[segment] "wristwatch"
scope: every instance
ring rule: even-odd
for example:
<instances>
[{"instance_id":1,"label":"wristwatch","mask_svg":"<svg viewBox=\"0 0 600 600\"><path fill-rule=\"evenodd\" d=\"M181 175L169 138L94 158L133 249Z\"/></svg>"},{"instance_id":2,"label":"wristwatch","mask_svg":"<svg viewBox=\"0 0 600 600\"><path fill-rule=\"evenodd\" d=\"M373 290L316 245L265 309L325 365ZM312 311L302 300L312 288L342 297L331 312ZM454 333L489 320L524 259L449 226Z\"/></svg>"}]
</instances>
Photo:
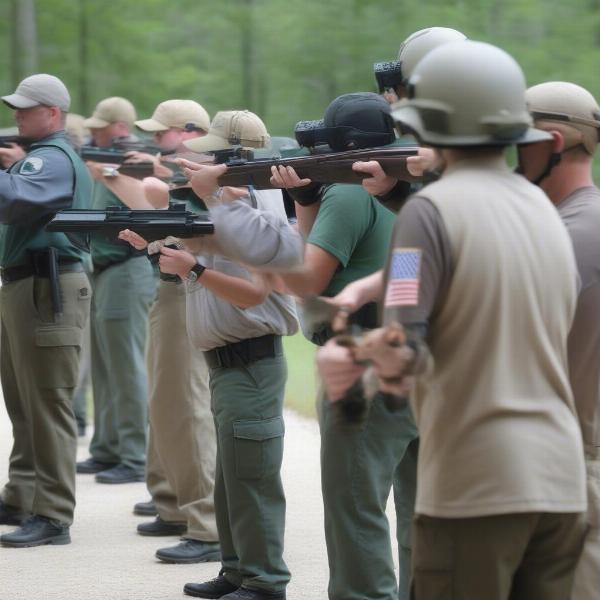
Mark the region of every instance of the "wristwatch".
<instances>
[{"instance_id":1,"label":"wristwatch","mask_svg":"<svg viewBox=\"0 0 600 600\"><path fill-rule=\"evenodd\" d=\"M190 283L194 283L199 279L206 269L205 266L197 262L190 270L186 277L186 281Z\"/></svg>"}]
</instances>

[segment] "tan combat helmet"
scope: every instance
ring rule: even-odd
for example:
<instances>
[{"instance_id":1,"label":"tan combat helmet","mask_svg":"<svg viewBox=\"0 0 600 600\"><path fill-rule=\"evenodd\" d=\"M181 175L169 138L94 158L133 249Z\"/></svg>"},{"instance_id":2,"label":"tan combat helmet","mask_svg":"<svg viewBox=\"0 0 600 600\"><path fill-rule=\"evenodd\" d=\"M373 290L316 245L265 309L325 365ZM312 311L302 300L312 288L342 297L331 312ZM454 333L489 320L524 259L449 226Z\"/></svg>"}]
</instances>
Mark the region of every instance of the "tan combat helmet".
<instances>
[{"instance_id":1,"label":"tan combat helmet","mask_svg":"<svg viewBox=\"0 0 600 600\"><path fill-rule=\"evenodd\" d=\"M565 151L581 145L591 155L593 155L600 140L600 108L592 94L582 87L572 83L555 81L543 83L529 88L526 93L527 105L537 127L546 130L555 129L561 132L565 138Z\"/></svg>"},{"instance_id":2,"label":"tan combat helmet","mask_svg":"<svg viewBox=\"0 0 600 600\"><path fill-rule=\"evenodd\" d=\"M550 139L550 134L531 128L532 120L528 112L525 100L526 83L524 75L518 64L507 52L489 44L467 40L446 44L432 50L416 66L408 84L408 98L392 105L392 117L401 124L401 128L411 130L424 144L440 147L450 147L492 145L507 145L515 143L528 143Z\"/></svg>"},{"instance_id":3,"label":"tan combat helmet","mask_svg":"<svg viewBox=\"0 0 600 600\"><path fill-rule=\"evenodd\" d=\"M398 54L398 60L400 63L401 75L405 86L419 61L430 51L439 46L448 43L462 41L467 39L464 34L452 28L440 27L431 27L415 32L405 39L400 46Z\"/></svg>"}]
</instances>

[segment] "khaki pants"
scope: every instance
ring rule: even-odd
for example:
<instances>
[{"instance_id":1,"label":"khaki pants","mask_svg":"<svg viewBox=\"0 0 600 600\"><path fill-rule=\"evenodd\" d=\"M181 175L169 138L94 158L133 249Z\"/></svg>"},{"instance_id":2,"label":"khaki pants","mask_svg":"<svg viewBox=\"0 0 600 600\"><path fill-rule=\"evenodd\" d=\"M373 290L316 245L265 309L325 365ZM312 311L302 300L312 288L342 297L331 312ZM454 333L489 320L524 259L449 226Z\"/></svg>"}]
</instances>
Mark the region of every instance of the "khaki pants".
<instances>
[{"instance_id":1,"label":"khaki pants","mask_svg":"<svg viewBox=\"0 0 600 600\"><path fill-rule=\"evenodd\" d=\"M63 318L56 324L54 320L48 279L30 277L4 285L0 291L0 310L2 331L0 369L5 404L12 424L14 441L9 464L9 478L2 495L3 501L24 511L47 517L68 524L72 522L75 503L75 469L77 433L72 400L78 377L80 355L83 333L90 310L91 288L87 277L84 272L62 273L60 279L63 301Z\"/></svg>"},{"instance_id":2,"label":"khaki pants","mask_svg":"<svg viewBox=\"0 0 600 600\"><path fill-rule=\"evenodd\" d=\"M575 568L580 555L586 528L583 516L577 513L522 513L470 518L444 519L417 515L414 522L413 537L413 563L412 600L570 600Z\"/></svg>"},{"instance_id":3,"label":"khaki pants","mask_svg":"<svg viewBox=\"0 0 600 600\"><path fill-rule=\"evenodd\" d=\"M587 521L588 529L581 557L576 569L572 600L596 600L600 595L599 591L600 581L600 448L591 448L586 453L586 460L588 495L588 504Z\"/></svg>"},{"instance_id":4,"label":"khaki pants","mask_svg":"<svg viewBox=\"0 0 600 600\"><path fill-rule=\"evenodd\" d=\"M149 379L150 446L148 456L147 485L160 517L166 521L186 521L188 525L187 538L210 542L218 541L214 504L214 485L216 458L216 435L210 405L210 393L208 387L208 372L203 353L192 346L187 335L185 286L161 280L156 300L150 311L150 334L147 360Z\"/></svg>"}]
</instances>

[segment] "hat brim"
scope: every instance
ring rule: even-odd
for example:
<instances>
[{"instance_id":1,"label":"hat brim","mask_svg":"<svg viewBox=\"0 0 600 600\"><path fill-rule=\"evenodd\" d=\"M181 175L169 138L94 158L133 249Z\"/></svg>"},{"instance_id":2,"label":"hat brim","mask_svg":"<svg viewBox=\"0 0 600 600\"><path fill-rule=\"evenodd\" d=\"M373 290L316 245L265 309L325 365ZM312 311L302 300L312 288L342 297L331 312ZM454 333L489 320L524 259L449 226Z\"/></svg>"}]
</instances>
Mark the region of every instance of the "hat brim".
<instances>
[{"instance_id":1,"label":"hat brim","mask_svg":"<svg viewBox=\"0 0 600 600\"><path fill-rule=\"evenodd\" d=\"M23 109L35 107L40 105L40 102L19 94L14 93L10 95L2 97L2 99L6 105L13 109Z\"/></svg>"},{"instance_id":2,"label":"hat brim","mask_svg":"<svg viewBox=\"0 0 600 600\"><path fill-rule=\"evenodd\" d=\"M92 116L83 122L83 126L89 129L98 129L106 127L110 125L110 122Z\"/></svg>"},{"instance_id":3,"label":"hat brim","mask_svg":"<svg viewBox=\"0 0 600 600\"><path fill-rule=\"evenodd\" d=\"M154 119L150 118L150 119L139 120L134 122L135 126L144 131L151 132L167 131L170 127Z\"/></svg>"},{"instance_id":4,"label":"hat brim","mask_svg":"<svg viewBox=\"0 0 600 600\"><path fill-rule=\"evenodd\" d=\"M183 144L188 148L196 152L211 152L229 149L233 147L232 145L228 143L226 139L209 133L208 135L189 139L184 141Z\"/></svg>"},{"instance_id":5,"label":"hat brim","mask_svg":"<svg viewBox=\"0 0 600 600\"><path fill-rule=\"evenodd\" d=\"M496 145L500 146L515 145L523 145L551 140L552 136L547 132L531 127L527 128L520 137L511 139L502 139L484 134L459 136L450 134L446 135L427 131L423 124L419 111L416 107L408 105L392 109L392 116L396 122L400 124L402 129L414 134L421 143L436 147L450 147Z\"/></svg>"}]
</instances>

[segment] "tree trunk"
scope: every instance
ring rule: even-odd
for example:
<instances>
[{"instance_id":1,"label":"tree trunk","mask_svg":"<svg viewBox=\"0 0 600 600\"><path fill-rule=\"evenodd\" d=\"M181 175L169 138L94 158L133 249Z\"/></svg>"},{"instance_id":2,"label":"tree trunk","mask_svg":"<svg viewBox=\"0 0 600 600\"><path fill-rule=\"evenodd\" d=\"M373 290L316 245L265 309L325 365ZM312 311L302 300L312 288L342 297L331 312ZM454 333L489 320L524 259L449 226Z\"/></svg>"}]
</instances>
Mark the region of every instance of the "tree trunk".
<instances>
[{"instance_id":1,"label":"tree trunk","mask_svg":"<svg viewBox=\"0 0 600 600\"><path fill-rule=\"evenodd\" d=\"M12 55L11 59L12 67L12 75L14 87L25 77L38 72L38 51L36 17L36 9L34 0L12 0L12 19L13 23L12 34Z\"/></svg>"},{"instance_id":2,"label":"tree trunk","mask_svg":"<svg viewBox=\"0 0 600 600\"><path fill-rule=\"evenodd\" d=\"M79 49L79 75L78 79L79 103L79 112L84 115L88 115L89 111L89 98L88 79L89 57L87 40L89 32L87 9L88 0L79 0L79 37L78 41Z\"/></svg>"}]
</instances>

